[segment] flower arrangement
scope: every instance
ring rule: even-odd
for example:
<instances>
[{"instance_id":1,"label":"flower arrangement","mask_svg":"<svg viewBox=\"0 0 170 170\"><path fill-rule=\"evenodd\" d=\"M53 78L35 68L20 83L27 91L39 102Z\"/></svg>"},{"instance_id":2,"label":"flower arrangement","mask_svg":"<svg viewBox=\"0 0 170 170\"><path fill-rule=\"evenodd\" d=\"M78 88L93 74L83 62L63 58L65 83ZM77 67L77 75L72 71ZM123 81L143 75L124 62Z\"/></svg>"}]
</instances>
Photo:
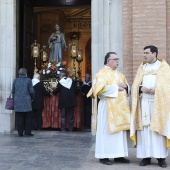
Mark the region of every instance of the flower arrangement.
<instances>
[{"instance_id":1,"label":"flower arrangement","mask_svg":"<svg viewBox=\"0 0 170 170\"><path fill-rule=\"evenodd\" d=\"M68 62L64 61L57 63L56 60L52 60L52 61L48 63L49 62L45 62L42 66L42 70L41 70L38 72L42 75L41 78L45 80L51 78L57 78L58 80L60 72L60 71L65 70L66 70L66 67L65 67L67 63Z\"/></svg>"}]
</instances>

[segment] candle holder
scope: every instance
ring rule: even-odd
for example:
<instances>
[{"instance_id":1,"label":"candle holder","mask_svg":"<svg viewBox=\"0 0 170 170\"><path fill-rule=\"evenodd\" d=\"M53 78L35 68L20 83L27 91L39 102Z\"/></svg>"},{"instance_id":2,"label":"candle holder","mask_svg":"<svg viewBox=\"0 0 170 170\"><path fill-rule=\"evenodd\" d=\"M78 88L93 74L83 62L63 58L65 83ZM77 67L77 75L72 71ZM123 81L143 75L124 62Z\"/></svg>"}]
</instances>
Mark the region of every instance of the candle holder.
<instances>
[{"instance_id":1,"label":"candle holder","mask_svg":"<svg viewBox=\"0 0 170 170\"><path fill-rule=\"evenodd\" d=\"M35 39L34 42L31 46L31 54L34 59L34 74L37 73L38 70L36 66L36 60L40 55L40 46Z\"/></svg>"},{"instance_id":2,"label":"candle holder","mask_svg":"<svg viewBox=\"0 0 170 170\"><path fill-rule=\"evenodd\" d=\"M73 80L76 81L76 65L75 64L76 58L78 54L78 47L74 42L73 40L71 44L69 44L69 52L70 56L73 60Z\"/></svg>"},{"instance_id":3,"label":"candle holder","mask_svg":"<svg viewBox=\"0 0 170 170\"><path fill-rule=\"evenodd\" d=\"M45 44L41 50L40 49L41 55L41 59L43 62L43 63L47 62L48 58L48 55L47 50Z\"/></svg>"},{"instance_id":4,"label":"candle holder","mask_svg":"<svg viewBox=\"0 0 170 170\"><path fill-rule=\"evenodd\" d=\"M80 89L81 75L81 69L80 65L83 60L83 52L80 48L78 51L78 56L77 54L76 60L78 63L78 70L77 72L78 76L77 85Z\"/></svg>"}]
</instances>

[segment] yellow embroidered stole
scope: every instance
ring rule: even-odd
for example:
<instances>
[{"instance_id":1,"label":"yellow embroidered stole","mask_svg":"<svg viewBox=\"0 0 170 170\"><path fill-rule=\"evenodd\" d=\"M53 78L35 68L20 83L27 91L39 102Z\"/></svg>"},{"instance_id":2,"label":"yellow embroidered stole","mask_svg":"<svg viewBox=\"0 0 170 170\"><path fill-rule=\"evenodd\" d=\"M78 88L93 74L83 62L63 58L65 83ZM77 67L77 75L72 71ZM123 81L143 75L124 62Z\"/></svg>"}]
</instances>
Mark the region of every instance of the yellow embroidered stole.
<instances>
[{"instance_id":1,"label":"yellow embroidered stole","mask_svg":"<svg viewBox=\"0 0 170 170\"><path fill-rule=\"evenodd\" d=\"M167 132L170 132L169 127L170 129L170 118L169 120L170 114L170 68L168 64L166 63L164 59L159 59L162 63L159 69L158 70L144 71L143 69L143 65L144 63L141 64L138 70L132 86L132 101L131 122L131 130L130 135L136 146L136 130L143 130L142 120L140 104L139 95L139 86L140 86L143 79L144 74L156 74L156 84L154 98L154 103L152 116L150 126L150 130L157 132L161 135L166 137L167 139L167 147L170 147L170 134Z\"/></svg>"},{"instance_id":2,"label":"yellow embroidered stole","mask_svg":"<svg viewBox=\"0 0 170 170\"><path fill-rule=\"evenodd\" d=\"M122 90L124 91L118 91L118 97L116 98L112 98L108 97L106 98L107 108L108 125L108 129L109 133L115 133L124 130L129 130L130 128L130 111L128 102L127 98L127 94L126 90ZM97 73L93 82L93 85L91 89L87 95L87 97L91 96L95 97L94 108L93 114L92 117L92 126L93 130L96 130L97 128L97 96L103 92L105 92L105 86L108 85L117 84L117 85L121 82L128 84L127 83L125 76L121 73L119 71L113 70L112 69L108 67L105 67L102 69Z\"/></svg>"}]
</instances>

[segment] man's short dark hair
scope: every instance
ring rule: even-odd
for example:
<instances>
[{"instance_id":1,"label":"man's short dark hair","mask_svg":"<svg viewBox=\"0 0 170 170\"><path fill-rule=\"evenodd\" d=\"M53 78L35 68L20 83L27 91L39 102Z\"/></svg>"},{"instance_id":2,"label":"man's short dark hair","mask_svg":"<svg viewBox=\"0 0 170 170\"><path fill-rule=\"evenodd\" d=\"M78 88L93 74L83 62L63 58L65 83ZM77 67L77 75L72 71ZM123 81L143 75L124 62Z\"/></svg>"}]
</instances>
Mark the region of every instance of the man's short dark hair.
<instances>
[{"instance_id":1,"label":"man's short dark hair","mask_svg":"<svg viewBox=\"0 0 170 170\"><path fill-rule=\"evenodd\" d=\"M153 53L156 52L156 58L158 54L158 48L156 46L150 45L145 47L144 46L144 50L149 49L151 49L149 50Z\"/></svg>"},{"instance_id":2,"label":"man's short dark hair","mask_svg":"<svg viewBox=\"0 0 170 170\"><path fill-rule=\"evenodd\" d=\"M111 54L113 54L118 55L114 52L108 52L105 56L104 65L106 65L108 60L109 59Z\"/></svg>"}]
</instances>

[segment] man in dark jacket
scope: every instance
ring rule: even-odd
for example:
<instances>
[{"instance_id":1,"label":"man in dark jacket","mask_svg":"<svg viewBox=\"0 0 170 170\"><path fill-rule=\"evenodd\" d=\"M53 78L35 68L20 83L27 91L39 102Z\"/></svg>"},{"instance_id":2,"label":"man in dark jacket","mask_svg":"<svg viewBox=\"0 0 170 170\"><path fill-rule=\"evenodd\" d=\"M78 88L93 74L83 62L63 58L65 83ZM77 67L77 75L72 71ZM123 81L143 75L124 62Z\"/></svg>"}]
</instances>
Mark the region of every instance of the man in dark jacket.
<instances>
[{"instance_id":1,"label":"man in dark jacket","mask_svg":"<svg viewBox=\"0 0 170 170\"><path fill-rule=\"evenodd\" d=\"M58 106L60 110L61 114L61 121L62 125L61 129L62 131L66 131L65 121L65 117L66 111L67 110L69 114L69 130L72 131L73 131L74 121L74 108L76 105L76 94L77 90L75 82L70 78L66 76L68 75L66 71L61 71L60 74L60 80L58 84L57 83L57 87L53 92L53 94L55 94L59 93L59 101Z\"/></svg>"},{"instance_id":2,"label":"man in dark jacket","mask_svg":"<svg viewBox=\"0 0 170 170\"><path fill-rule=\"evenodd\" d=\"M90 78L91 78L90 74L86 74L85 76L85 80L84 80L82 85L81 90L84 96L84 123L85 129L88 128L86 129L91 129L91 121L92 105L92 100L91 98L87 98L87 96L86 96L89 91L91 88L91 83Z\"/></svg>"},{"instance_id":3,"label":"man in dark jacket","mask_svg":"<svg viewBox=\"0 0 170 170\"><path fill-rule=\"evenodd\" d=\"M19 136L23 136L23 132L25 128L25 135L28 136L33 136L33 134L31 134L32 122L32 110L31 101L33 100L34 96L34 89L32 85L31 79L27 77L27 71L25 68L21 68L19 71L19 77L15 79L13 83L12 92L14 96L14 108L16 115L17 126L18 134Z\"/></svg>"},{"instance_id":4,"label":"man in dark jacket","mask_svg":"<svg viewBox=\"0 0 170 170\"><path fill-rule=\"evenodd\" d=\"M34 116L33 123L33 127L36 129L41 130L42 128L43 123L42 120L42 111L44 108L44 96L50 96L50 94L45 88L43 83L41 82L40 81L40 76L37 72L35 75L34 73L34 76L32 80L33 88L34 86L35 94L34 99L32 103L33 111L33 118Z\"/></svg>"}]
</instances>

